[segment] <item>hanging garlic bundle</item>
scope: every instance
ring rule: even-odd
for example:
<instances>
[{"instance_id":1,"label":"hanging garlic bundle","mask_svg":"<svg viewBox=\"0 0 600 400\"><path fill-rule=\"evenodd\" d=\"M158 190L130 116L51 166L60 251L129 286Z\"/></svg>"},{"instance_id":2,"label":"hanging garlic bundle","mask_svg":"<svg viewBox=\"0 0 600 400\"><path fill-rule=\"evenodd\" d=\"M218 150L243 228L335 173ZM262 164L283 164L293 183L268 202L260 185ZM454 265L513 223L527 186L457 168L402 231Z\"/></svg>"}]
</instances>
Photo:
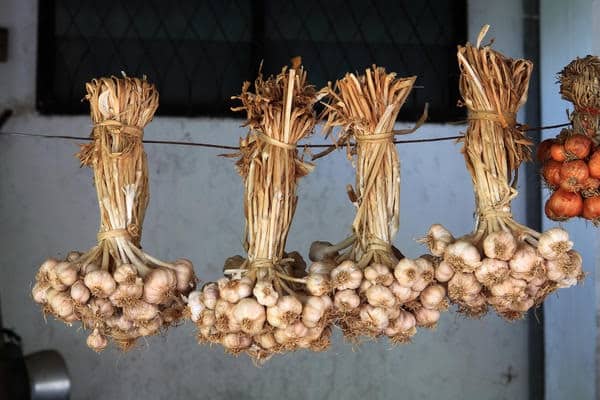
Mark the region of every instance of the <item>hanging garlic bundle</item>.
<instances>
[{"instance_id":1,"label":"hanging garlic bundle","mask_svg":"<svg viewBox=\"0 0 600 400\"><path fill-rule=\"evenodd\" d=\"M110 337L124 350L130 348L138 337L152 335L179 320L186 306L181 298L193 289L196 280L191 262L185 259L179 259L172 263L161 261L144 252L140 247L142 223L149 198L147 161L142 142L143 129L151 120L158 106L158 91L144 79L111 77L94 80L86 85L86 98L90 103L92 120L94 124L91 143L82 146L78 156L82 165L93 167L100 212L100 230L98 234L98 244L84 254L73 251L63 260L48 259L40 266L32 292L35 301L43 305L44 312L50 313L67 323L80 320L85 329L93 330L87 341L88 346L97 351L104 350Z\"/></svg>"},{"instance_id":2,"label":"hanging garlic bundle","mask_svg":"<svg viewBox=\"0 0 600 400\"><path fill-rule=\"evenodd\" d=\"M572 127L563 129L557 137L543 141L538 148L538 159L543 165L543 178L552 194L546 202L545 211L548 218L561 221L580 216L600 225L600 58L592 55L581 59L577 58L567 65L559 74L560 90L563 98L573 103L575 109L570 116L573 123Z\"/></svg>"},{"instance_id":3,"label":"hanging garlic bundle","mask_svg":"<svg viewBox=\"0 0 600 400\"><path fill-rule=\"evenodd\" d=\"M310 255L313 262L309 269L307 289L315 296L332 291L336 322L341 328L347 338L388 336L394 343L407 342L416 332L416 326L435 327L441 312L447 308L445 288L435 282L433 264L429 256L412 259L405 258L391 243L399 225L400 185L400 163L393 140L395 135L415 131L394 131L394 123L415 82L415 77L399 78L393 73L386 73L384 68L374 66L365 71L363 76L348 74L336 83L336 90L329 86L326 90L330 100L323 115L327 118L324 129L327 135L336 127L341 127L342 133L336 144L347 144L349 158L356 155L356 191L349 189L350 198L358 209L352 225L353 235L336 247L325 242L313 242ZM351 148L348 144L353 138L357 145ZM351 247L344 254L338 254L344 247Z\"/></svg>"},{"instance_id":4,"label":"hanging garlic bundle","mask_svg":"<svg viewBox=\"0 0 600 400\"><path fill-rule=\"evenodd\" d=\"M574 285L583 278L581 256L572 249L573 245L566 231L556 227L541 234L514 221L511 214L511 200L516 197L517 174L519 165L529 157L529 142L515 122L516 111L525 103L532 66L530 61L509 59L487 46L481 48L480 44L489 27L485 26L480 33L476 48L469 44L458 49L458 59L461 72L460 90L469 114L469 123L464 140L464 153L467 167L472 177L475 191L477 210L476 228L473 233L457 239L441 225L433 225L424 239L433 255L439 259L435 277L442 282L447 282L448 295L461 311L471 316L484 315L489 304L503 317L509 320L521 318L527 310L542 303L555 289Z\"/></svg>"},{"instance_id":5,"label":"hanging garlic bundle","mask_svg":"<svg viewBox=\"0 0 600 400\"><path fill-rule=\"evenodd\" d=\"M292 69L283 68L280 74L264 80L260 74L254 83L254 93L250 91L250 82L244 82L241 95L234 97L242 102L242 106L233 110L247 112L247 125L250 130L246 138L241 140L237 169L244 181L244 207L246 222L244 247L247 252L247 259L237 256L227 259L224 269L226 277L205 285L201 291L192 293L188 300L191 317L199 329L199 342L220 343L229 352L235 354L244 352L257 361L264 361L274 353L304 348L321 351L329 346L331 299L326 295L307 295L303 290L305 282L305 264L297 252L285 254L285 244L297 203L296 186L299 179L309 173L313 167L298 158L297 142L311 133L317 121L313 107L319 99L314 87L307 83L305 70L300 66L300 59L294 59Z\"/></svg>"}]
</instances>

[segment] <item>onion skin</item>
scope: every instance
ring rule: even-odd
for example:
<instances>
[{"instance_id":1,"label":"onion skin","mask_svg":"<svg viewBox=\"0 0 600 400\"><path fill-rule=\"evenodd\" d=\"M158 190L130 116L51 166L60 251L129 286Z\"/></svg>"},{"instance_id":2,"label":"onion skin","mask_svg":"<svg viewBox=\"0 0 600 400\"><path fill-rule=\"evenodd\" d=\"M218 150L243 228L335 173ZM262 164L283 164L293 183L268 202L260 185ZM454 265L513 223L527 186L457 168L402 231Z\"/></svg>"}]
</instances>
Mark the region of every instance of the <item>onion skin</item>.
<instances>
[{"instance_id":1,"label":"onion skin","mask_svg":"<svg viewBox=\"0 0 600 400\"><path fill-rule=\"evenodd\" d=\"M544 179L549 186L555 187L559 186L562 180L561 179L560 171L561 169L562 163L551 159L545 163L542 171Z\"/></svg>"},{"instance_id":2,"label":"onion skin","mask_svg":"<svg viewBox=\"0 0 600 400\"><path fill-rule=\"evenodd\" d=\"M568 155L574 157L578 159L583 159L587 157L590 153L592 146L592 142L590 138L584 135L580 134L576 134L569 137L565 140L564 147Z\"/></svg>"},{"instance_id":3,"label":"onion skin","mask_svg":"<svg viewBox=\"0 0 600 400\"><path fill-rule=\"evenodd\" d=\"M586 180L589 178L589 170L587 165L584 161L580 160L575 160L563 163L560 170L560 176L562 180L570 180L578 184L582 184Z\"/></svg>"},{"instance_id":4,"label":"onion skin","mask_svg":"<svg viewBox=\"0 0 600 400\"><path fill-rule=\"evenodd\" d=\"M551 153L550 151L552 146L555 142L555 140L553 139L549 139L542 141L539 145L536 153L536 157L539 162L543 163L550 159L551 157Z\"/></svg>"},{"instance_id":5,"label":"onion skin","mask_svg":"<svg viewBox=\"0 0 600 400\"><path fill-rule=\"evenodd\" d=\"M600 150L596 150L592 155L588 163L590 177L600 179Z\"/></svg>"},{"instance_id":6,"label":"onion skin","mask_svg":"<svg viewBox=\"0 0 600 400\"><path fill-rule=\"evenodd\" d=\"M567 160L567 155L565 149L563 145L559 143L553 143L550 148L551 158L556 161L563 162Z\"/></svg>"},{"instance_id":7,"label":"onion skin","mask_svg":"<svg viewBox=\"0 0 600 400\"><path fill-rule=\"evenodd\" d=\"M586 198L583 203L583 209L582 216L586 219L594 221L600 219L600 196L591 196L593 197Z\"/></svg>"},{"instance_id":8,"label":"onion skin","mask_svg":"<svg viewBox=\"0 0 600 400\"><path fill-rule=\"evenodd\" d=\"M583 200L580 194L571 192L561 189L559 189L550 196L545 205L545 212L547 217L553 220L563 220L580 215L583 210Z\"/></svg>"}]
</instances>

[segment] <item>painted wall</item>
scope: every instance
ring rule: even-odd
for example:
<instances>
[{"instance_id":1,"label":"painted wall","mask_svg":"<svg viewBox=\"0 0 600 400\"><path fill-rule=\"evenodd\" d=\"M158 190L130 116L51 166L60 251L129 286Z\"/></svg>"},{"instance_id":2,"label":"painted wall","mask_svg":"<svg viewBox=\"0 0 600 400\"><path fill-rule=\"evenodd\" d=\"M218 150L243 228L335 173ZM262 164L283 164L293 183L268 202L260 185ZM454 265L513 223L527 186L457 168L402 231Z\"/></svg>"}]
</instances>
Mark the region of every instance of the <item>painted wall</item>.
<instances>
[{"instance_id":1,"label":"painted wall","mask_svg":"<svg viewBox=\"0 0 600 400\"><path fill-rule=\"evenodd\" d=\"M436 331L421 331L411 345L395 348L383 341L352 348L337 337L330 352L318 354L302 352L273 359L262 368L255 368L248 359L226 356L220 349L196 346L192 325L181 326L165 335L142 342L139 348L124 355L109 349L99 356L85 348L85 333L52 320L45 321L28 294L38 264L48 256L61 256L73 249L84 250L94 244L97 225L97 206L89 169L79 169L73 154L78 150L72 141L0 136L0 276L0 287L5 323L23 336L26 352L55 347L66 357L73 381L73 399L195 398L210 399L242 398L247 399L285 398L289 399L364 398L526 399L528 391L527 322L508 324L491 315L471 322L453 314L445 315ZM172 146L147 145L151 179L151 200L145 224L143 248L164 260L184 256L194 260L198 275L206 280L217 279L224 258L242 252L242 186L231 161L216 157L216 151ZM415 242L433 222L442 222L458 235L472 229L473 193L458 146L450 142L398 146L402 162L402 193L401 230L394 243L409 256L417 256L424 250ZM8 26L11 35L10 62L0 65L0 108L7 105L18 111L3 130L83 135L91 131L88 117L42 117L33 110L35 73L36 1L6 0L0 2L0 26ZM320 162L315 172L301 182L299 204L287 247L305 252L312 240L341 240L348 232L354 212L345 195L345 184L353 182L353 171L341 151ZM495 4L481 0L469 2L470 37L474 40L482 23L492 23L497 47L516 57L522 55L521 1L513 0ZM146 129L146 138L234 143L243 132L239 120L158 118ZM456 134L462 127L427 124L415 137L432 137ZM522 199L515 201L515 217L524 221L525 204ZM515 378L506 384L508 370Z\"/></svg>"},{"instance_id":2,"label":"painted wall","mask_svg":"<svg viewBox=\"0 0 600 400\"><path fill-rule=\"evenodd\" d=\"M584 267L588 275L585 284L575 290L568 290L558 296L552 296L545 306L545 321L546 395L548 399L594 399L597 395L596 349L597 345L597 314L598 306L596 294L597 280L599 276L596 272L600 262L599 233L593 225L579 220L562 224L571 234L584 259ZM560 99L556 82L556 74L575 57L582 57L588 54L600 54L600 37L598 29L600 22L600 1L596 0L542 0L540 14L541 44L541 97L542 125L561 123L566 120L565 109L572 109L572 104ZM544 138L555 136L558 131L544 131ZM544 218L543 225L546 229L556 224ZM547 199L549 193L545 193L543 201Z\"/></svg>"}]
</instances>

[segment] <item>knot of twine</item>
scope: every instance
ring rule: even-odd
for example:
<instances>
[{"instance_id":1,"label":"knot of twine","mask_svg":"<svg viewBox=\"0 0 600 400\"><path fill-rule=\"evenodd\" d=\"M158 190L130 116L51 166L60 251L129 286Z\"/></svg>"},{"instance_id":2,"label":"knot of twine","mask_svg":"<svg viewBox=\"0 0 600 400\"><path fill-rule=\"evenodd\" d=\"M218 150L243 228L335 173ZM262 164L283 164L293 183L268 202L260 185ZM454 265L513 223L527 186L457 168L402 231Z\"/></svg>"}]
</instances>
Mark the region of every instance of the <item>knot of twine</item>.
<instances>
[{"instance_id":1,"label":"knot of twine","mask_svg":"<svg viewBox=\"0 0 600 400\"><path fill-rule=\"evenodd\" d=\"M97 237L98 243L108 239L119 238L124 238L130 240L135 239L139 237L139 227L135 224L129 224L126 229L114 229L97 233Z\"/></svg>"},{"instance_id":2,"label":"knot of twine","mask_svg":"<svg viewBox=\"0 0 600 400\"><path fill-rule=\"evenodd\" d=\"M375 237L371 237L373 238L368 239L366 247L366 253L384 252L388 253L391 252L391 244L385 241Z\"/></svg>"},{"instance_id":3,"label":"knot of twine","mask_svg":"<svg viewBox=\"0 0 600 400\"><path fill-rule=\"evenodd\" d=\"M293 151L297 148L296 144L288 143L283 142L273 138L259 131L256 131L253 133L256 138L262 141L267 144L287 150Z\"/></svg>"},{"instance_id":4,"label":"knot of twine","mask_svg":"<svg viewBox=\"0 0 600 400\"><path fill-rule=\"evenodd\" d=\"M377 133L370 135L361 135L355 134L354 136L356 141L360 143L365 142L379 143L384 142L392 142L396 134L397 133L392 131L390 132Z\"/></svg>"},{"instance_id":5,"label":"knot of twine","mask_svg":"<svg viewBox=\"0 0 600 400\"><path fill-rule=\"evenodd\" d=\"M114 120L106 120L98 123L94 125L94 128L98 127L102 127L111 128L120 132L136 138L142 138L143 134L143 129L137 126L131 125L126 125L118 121Z\"/></svg>"},{"instance_id":6,"label":"knot of twine","mask_svg":"<svg viewBox=\"0 0 600 400\"><path fill-rule=\"evenodd\" d=\"M473 120L483 120L496 122L500 124L504 128L512 128L510 129L518 128L519 124L516 123L516 113L510 112L505 112L499 113L495 111L485 110L469 110L467 119L470 121Z\"/></svg>"},{"instance_id":7,"label":"knot of twine","mask_svg":"<svg viewBox=\"0 0 600 400\"><path fill-rule=\"evenodd\" d=\"M483 219L494 217L508 218L512 218L512 215L510 207L511 206L505 205L503 206L490 206L479 210L479 216Z\"/></svg>"},{"instance_id":8,"label":"knot of twine","mask_svg":"<svg viewBox=\"0 0 600 400\"><path fill-rule=\"evenodd\" d=\"M285 264L293 263L295 260L292 258L258 258L248 261L247 268L249 270L267 269L270 270L274 269L278 266Z\"/></svg>"}]
</instances>

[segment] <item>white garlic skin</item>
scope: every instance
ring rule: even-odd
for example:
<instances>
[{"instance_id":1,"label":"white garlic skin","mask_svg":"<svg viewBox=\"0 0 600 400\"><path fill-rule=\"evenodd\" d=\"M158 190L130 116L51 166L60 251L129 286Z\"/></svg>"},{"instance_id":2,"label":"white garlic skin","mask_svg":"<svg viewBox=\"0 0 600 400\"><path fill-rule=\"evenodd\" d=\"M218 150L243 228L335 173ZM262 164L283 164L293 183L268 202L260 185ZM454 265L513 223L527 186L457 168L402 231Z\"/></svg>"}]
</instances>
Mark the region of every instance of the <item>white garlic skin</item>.
<instances>
[{"instance_id":1,"label":"white garlic skin","mask_svg":"<svg viewBox=\"0 0 600 400\"><path fill-rule=\"evenodd\" d=\"M447 282L453 277L454 273L454 271L451 266L447 262L443 261L442 260L435 270L435 279L439 282Z\"/></svg>"},{"instance_id":2,"label":"white garlic skin","mask_svg":"<svg viewBox=\"0 0 600 400\"><path fill-rule=\"evenodd\" d=\"M329 276L324 274L310 273L306 278L306 288L311 295L316 296L320 296L325 294L330 291L330 285Z\"/></svg>"},{"instance_id":3,"label":"white garlic skin","mask_svg":"<svg viewBox=\"0 0 600 400\"><path fill-rule=\"evenodd\" d=\"M444 261L448 262L454 271L458 271L466 273L472 272L481 265L481 255L476 247L471 243L465 240L457 240L457 241L447 246L447 247L444 253Z\"/></svg>"},{"instance_id":4,"label":"white garlic skin","mask_svg":"<svg viewBox=\"0 0 600 400\"><path fill-rule=\"evenodd\" d=\"M166 268L155 268L148 273L144 278L143 295L144 301L153 304L160 304L166 302L170 297L174 295L177 283L177 280L175 272Z\"/></svg>"},{"instance_id":5,"label":"white garlic skin","mask_svg":"<svg viewBox=\"0 0 600 400\"><path fill-rule=\"evenodd\" d=\"M442 304L444 300L446 295L446 291L443 286L438 284L434 284L429 286L422 291L419 297L421 302L425 308L432 309L437 309Z\"/></svg>"},{"instance_id":6,"label":"white garlic skin","mask_svg":"<svg viewBox=\"0 0 600 400\"><path fill-rule=\"evenodd\" d=\"M404 258L398 262L394 270L394 275L399 284L406 287L412 287L415 282L417 281L421 274L421 270L417 263L413 260L408 258Z\"/></svg>"},{"instance_id":7,"label":"white garlic skin","mask_svg":"<svg viewBox=\"0 0 600 400\"><path fill-rule=\"evenodd\" d=\"M70 290L70 294L74 301L80 304L86 304L90 298L91 294L89 290L81 280L77 280L71 287Z\"/></svg>"},{"instance_id":8,"label":"white garlic skin","mask_svg":"<svg viewBox=\"0 0 600 400\"><path fill-rule=\"evenodd\" d=\"M362 281L363 275L361 270L357 268L354 262L348 260L343 262L332 270L330 274L332 285L336 290L354 289L359 288Z\"/></svg>"},{"instance_id":9,"label":"white garlic skin","mask_svg":"<svg viewBox=\"0 0 600 400\"><path fill-rule=\"evenodd\" d=\"M389 308L393 307L396 303L396 299L394 295L391 290L387 287L382 285L372 285L366 292L367 301L368 301L370 305L377 307Z\"/></svg>"},{"instance_id":10,"label":"white garlic skin","mask_svg":"<svg viewBox=\"0 0 600 400\"><path fill-rule=\"evenodd\" d=\"M242 331L248 334L253 335L260 333L263 329L264 323L266 319L266 315L265 308L252 298L244 298L234 305L232 312L233 317L240 326Z\"/></svg>"},{"instance_id":11,"label":"white garlic skin","mask_svg":"<svg viewBox=\"0 0 600 400\"><path fill-rule=\"evenodd\" d=\"M373 284L379 284L385 286L390 286L394 281L394 277L392 273L388 267L382 264L373 264L365 268L364 273L364 278L369 281Z\"/></svg>"},{"instance_id":12,"label":"white garlic skin","mask_svg":"<svg viewBox=\"0 0 600 400\"><path fill-rule=\"evenodd\" d=\"M336 292L334 296L334 305L336 309L343 311L349 311L357 308L360 304L360 298L354 290L347 289L340 291Z\"/></svg>"},{"instance_id":13,"label":"white garlic skin","mask_svg":"<svg viewBox=\"0 0 600 400\"><path fill-rule=\"evenodd\" d=\"M202 303L201 298L201 291L193 291L188 295L187 302L190 312L192 322L198 322L201 312L207 307Z\"/></svg>"},{"instance_id":14,"label":"white garlic skin","mask_svg":"<svg viewBox=\"0 0 600 400\"><path fill-rule=\"evenodd\" d=\"M444 253L447 246L455 241L455 239L453 236L446 228L439 224L435 224L430 227L425 240L427 243L430 251L434 256L441 257Z\"/></svg>"},{"instance_id":15,"label":"white garlic skin","mask_svg":"<svg viewBox=\"0 0 600 400\"><path fill-rule=\"evenodd\" d=\"M104 270L95 270L97 271L92 271L86 274L84 278L84 283L90 290L94 296L102 298L106 298L110 296L116 289L116 283L109 272Z\"/></svg>"},{"instance_id":16,"label":"white garlic skin","mask_svg":"<svg viewBox=\"0 0 600 400\"><path fill-rule=\"evenodd\" d=\"M360 317L363 322L368 324L371 328L377 331L383 331L388 327L389 323L389 318L386 310L380 307L375 307L369 304L365 304L360 307Z\"/></svg>"},{"instance_id":17,"label":"white garlic skin","mask_svg":"<svg viewBox=\"0 0 600 400\"><path fill-rule=\"evenodd\" d=\"M276 291L271 283L267 281L260 281L256 283L253 289L253 293L259 304L268 307L275 305L279 297L279 293Z\"/></svg>"},{"instance_id":18,"label":"white garlic skin","mask_svg":"<svg viewBox=\"0 0 600 400\"><path fill-rule=\"evenodd\" d=\"M542 233L538 240L537 249L541 255L543 257L548 260L556 260L573 248L573 242L569 240L568 232L560 228L552 228Z\"/></svg>"},{"instance_id":19,"label":"white garlic skin","mask_svg":"<svg viewBox=\"0 0 600 400\"><path fill-rule=\"evenodd\" d=\"M511 232L503 230L490 233L483 241L483 249L484 253L487 257L506 261L510 260L514 254L517 248L517 241Z\"/></svg>"},{"instance_id":20,"label":"white garlic skin","mask_svg":"<svg viewBox=\"0 0 600 400\"><path fill-rule=\"evenodd\" d=\"M101 335L98 329L94 329L94 331L90 334L86 340L88 347L97 352L104 350L108 346L108 341L105 336Z\"/></svg>"}]
</instances>

